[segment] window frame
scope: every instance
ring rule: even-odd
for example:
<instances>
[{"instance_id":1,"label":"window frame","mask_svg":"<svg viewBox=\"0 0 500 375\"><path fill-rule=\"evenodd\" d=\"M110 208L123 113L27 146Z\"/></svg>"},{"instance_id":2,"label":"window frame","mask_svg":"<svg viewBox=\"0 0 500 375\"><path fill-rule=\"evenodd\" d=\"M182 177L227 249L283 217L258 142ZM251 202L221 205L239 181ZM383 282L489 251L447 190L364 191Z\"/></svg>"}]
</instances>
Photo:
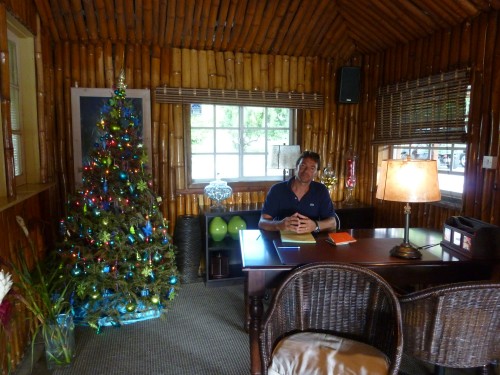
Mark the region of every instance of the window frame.
<instances>
[{"instance_id":1,"label":"window frame","mask_svg":"<svg viewBox=\"0 0 500 375\"><path fill-rule=\"evenodd\" d=\"M183 114L186 145L185 148L185 170L187 178L188 189L204 187L211 179L203 180L198 179L194 180L192 174L192 162L191 157L192 153L191 124L191 105L196 103L183 104ZM282 181L283 177L282 170L275 176L249 178L244 180L240 179L227 179L223 177L223 179L229 182L231 186L246 187L258 186L261 187L271 186L277 182ZM297 133L299 113L300 109L284 106L280 108L287 108L290 112L289 144L298 144ZM256 107L245 103L236 104L216 103L202 103L217 106L236 106L240 108L249 107ZM272 109L278 107L274 105L272 106L261 105L259 107ZM240 158L240 173L242 167L241 150L238 154ZM267 150L267 154L266 158L269 158L269 154L270 150ZM240 117L244 111L240 111Z\"/></svg>"},{"instance_id":2,"label":"window frame","mask_svg":"<svg viewBox=\"0 0 500 375\"><path fill-rule=\"evenodd\" d=\"M17 43L18 72L22 70L20 68L21 64L23 74L18 74L19 94L19 120L22 125L22 149L21 156L23 159L23 177L12 176L14 179L14 186L17 188L27 185L40 183L40 161L37 104L36 75L35 54L35 39L34 35L9 13L7 13L7 30L8 34L7 39L12 40ZM5 161L0 165L0 179L4 182L0 184L0 197L7 197L7 191ZM0 159L5 160L3 137L0 142L1 147L0 154Z\"/></svg>"}]
</instances>

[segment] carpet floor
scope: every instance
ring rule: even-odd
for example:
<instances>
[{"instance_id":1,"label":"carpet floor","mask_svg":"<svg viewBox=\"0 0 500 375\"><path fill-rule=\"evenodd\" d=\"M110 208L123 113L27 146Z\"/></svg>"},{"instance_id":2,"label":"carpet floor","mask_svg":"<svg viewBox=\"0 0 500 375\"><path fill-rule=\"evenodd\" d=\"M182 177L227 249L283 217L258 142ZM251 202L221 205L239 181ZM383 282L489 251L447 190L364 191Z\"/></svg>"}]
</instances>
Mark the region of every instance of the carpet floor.
<instances>
[{"instance_id":1,"label":"carpet floor","mask_svg":"<svg viewBox=\"0 0 500 375\"><path fill-rule=\"evenodd\" d=\"M116 375L120 374L141 375L248 375L250 366L248 334L243 330L244 300L243 285L212 288L207 288L202 282L183 285L169 311L162 317L119 327L105 327L99 335L90 327L76 327L76 357L71 367L54 371L52 375ZM32 368L29 358L18 369L14 375L47 375L51 374L46 367L43 353L43 344ZM427 375L432 373L429 367L405 357L401 367L401 374L410 375ZM445 375L463 375L474 374L472 370L457 370L447 369Z\"/></svg>"}]
</instances>

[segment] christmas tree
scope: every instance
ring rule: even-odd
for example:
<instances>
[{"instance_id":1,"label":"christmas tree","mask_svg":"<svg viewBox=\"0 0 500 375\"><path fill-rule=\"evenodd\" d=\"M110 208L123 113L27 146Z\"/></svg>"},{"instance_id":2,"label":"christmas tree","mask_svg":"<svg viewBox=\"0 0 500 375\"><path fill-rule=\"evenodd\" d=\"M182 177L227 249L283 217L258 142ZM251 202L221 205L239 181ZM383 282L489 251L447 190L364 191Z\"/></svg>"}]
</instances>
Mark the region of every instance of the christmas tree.
<instances>
[{"instance_id":1,"label":"christmas tree","mask_svg":"<svg viewBox=\"0 0 500 375\"><path fill-rule=\"evenodd\" d=\"M59 223L63 240L58 250L67 269L67 274L76 284L72 302L76 317L98 329L104 325L117 325L159 316L175 296L178 286L178 274L175 262L175 247L168 232L168 225L159 208L161 201L151 188L152 180L147 171L148 155L141 138L142 130L141 117L136 110L131 99L126 98L125 77L122 73L110 99L102 106L96 126L96 137L94 145L83 165L82 186L68 201L68 215Z\"/></svg>"}]
</instances>

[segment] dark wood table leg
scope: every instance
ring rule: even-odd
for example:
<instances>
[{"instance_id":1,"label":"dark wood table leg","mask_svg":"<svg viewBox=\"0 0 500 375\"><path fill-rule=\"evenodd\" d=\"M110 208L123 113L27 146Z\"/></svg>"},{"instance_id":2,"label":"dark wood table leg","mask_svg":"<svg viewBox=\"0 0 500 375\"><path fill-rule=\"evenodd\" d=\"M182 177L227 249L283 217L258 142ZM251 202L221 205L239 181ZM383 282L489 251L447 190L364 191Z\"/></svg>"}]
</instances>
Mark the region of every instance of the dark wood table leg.
<instances>
[{"instance_id":1,"label":"dark wood table leg","mask_svg":"<svg viewBox=\"0 0 500 375\"><path fill-rule=\"evenodd\" d=\"M247 274L245 287L246 303L248 307L245 312L249 315L244 319L249 322L244 324L248 325L250 348L250 373L253 375L260 375L262 372L260 356L258 339L263 313L263 297L265 293L265 271L248 271Z\"/></svg>"},{"instance_id":2,"label":"dark wood table leg","mask_svg":"<svg viewBox=\"0 0 500 375\"><path fill-rule=\"evenodd\" d=\"M250 296L250 326L249 335L250 345L251 367L251 375L260 375L262 370L259 349L258 335L259 335L261 320L263 313L263 300L262 296Z\"/></svg>"}]
</instances>

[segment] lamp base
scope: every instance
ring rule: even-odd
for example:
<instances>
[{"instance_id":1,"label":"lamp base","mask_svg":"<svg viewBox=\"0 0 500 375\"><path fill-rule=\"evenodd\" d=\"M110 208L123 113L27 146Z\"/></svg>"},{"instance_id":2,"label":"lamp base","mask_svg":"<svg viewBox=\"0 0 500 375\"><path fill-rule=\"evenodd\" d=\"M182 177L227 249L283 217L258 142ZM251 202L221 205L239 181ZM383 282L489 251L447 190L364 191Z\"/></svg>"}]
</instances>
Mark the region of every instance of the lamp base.
<instances>
[{"instance_id":1,"label":"lamp base","mask_svg":"<svg viewBox=\"0 0 500 375\"><path fill-rule=\"evenodd\" d=\"M408 243L403 243L399 245L392 248L390 252L390 256L406 259L420 259L422 256L421 252L415 247Z\"/></svg>"}]
</instances>

